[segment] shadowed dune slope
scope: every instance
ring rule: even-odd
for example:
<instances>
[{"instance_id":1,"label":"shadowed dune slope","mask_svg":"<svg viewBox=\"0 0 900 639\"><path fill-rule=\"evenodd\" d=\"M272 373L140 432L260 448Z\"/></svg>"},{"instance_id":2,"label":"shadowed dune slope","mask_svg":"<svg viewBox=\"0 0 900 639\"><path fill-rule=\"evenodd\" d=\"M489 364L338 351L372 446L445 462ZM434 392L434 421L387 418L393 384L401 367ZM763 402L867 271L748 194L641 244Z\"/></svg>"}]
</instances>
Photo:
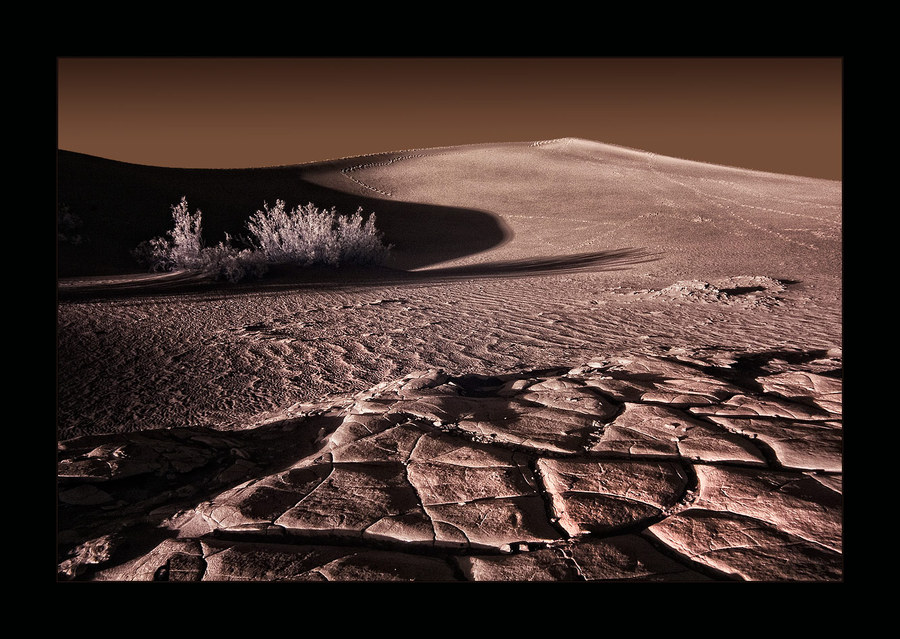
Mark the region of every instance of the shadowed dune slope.
<instances>
[{"instance_id":1,"label":"shadowed dune slope","mask_svg":"<svg viewBox=\"0 0 900 639\"><path fill-rule=\"evenodd\" d=\"M310 202L351 214L359 207L376 215L378 226L394 249L390 267L401 270L477 268L491 272L509 271L508 265L590 263L591 257L632 251L657 257L632 273L669 283L675 279L757 273L793 281L827 280L832 286L841 274L841 183L699 163L581 139L569 138L539 142L472 145L403 151L303 165L254 169L203 170L159 168L127 164L59 151L58 201L84 222L79 231L87 240L78 246L60 242L58 256L60 277L137 272L130 252L139 242L165 233L171 224L170 207L186 195L191 211L202 210L206 243L220 242L226 231L239 236L247 219L266 202L284 199L289 207Z\"/></svg>"},{"instance_id":2,"label":"shadowed dune slope","mask_svg":"<svg viewBox=\"0 0 900 639\"><path fill-rule=\"evenodd\" d=\"M393 246L394 267L415 268L490 249L508 239L508 229L495 215L479 210L385 200L362 194L346 193L305 180L301 167L213 170L151 167L118 162L65 151L58 151L58 202L79 218L80 224L76 230L85 240L79 243L61 242L58 247L58 273L60 277L133 273L141 269L130 253L141 242L164 234L172 227L171 208L185 195L192 213L198 209L202 212L203 236L208 246L222 241L226 232L234 236L247 235L246 221L267 202L271 206L280 198L290 208L312 202L322 208L336 207L340 213L349 214L362 207L365 214L373 213L387 243Z\"/></svg>"}]
</instances>

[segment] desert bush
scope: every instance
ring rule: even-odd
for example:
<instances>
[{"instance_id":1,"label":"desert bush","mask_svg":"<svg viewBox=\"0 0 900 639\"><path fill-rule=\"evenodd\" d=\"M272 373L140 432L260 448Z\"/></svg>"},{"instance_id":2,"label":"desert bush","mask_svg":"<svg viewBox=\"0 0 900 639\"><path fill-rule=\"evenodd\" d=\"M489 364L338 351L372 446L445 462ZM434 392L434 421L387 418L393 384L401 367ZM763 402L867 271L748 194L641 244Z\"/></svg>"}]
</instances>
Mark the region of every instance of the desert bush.
<instances>
[{"instance_id":1,"label":"desert bush","mask_svg":"<svg viewBox=\"0 0 900 639\"><path fill-rule=\"evenodd\" d=\"M204 247L201 232L201 212L189 213L186 197L182 197L181 202L171 208L174 228L167 232L167 237L158 237L142 243L133 252L134 257L154 271L168 271L179 269L198 271L235 282L249 275L261 277L272 264L320 265L336 266L342 263L368 265L382 262L389 252L375 226L374 214L365 219L361 208L349 218L341 215L334 209L320 209L312 203L288 211L281 199L271 208L265 203L246 223L252 237L244 241L250 248L238 249L227 233L224 241L213 247Z\"/></svg>"},{"instance_id":2,"label":"desert bush","mask_svg":"<svg viewBox=\"0 0 900 639\"><path fill-rule=\"evenodd\" d=\"M215 246L203 248L200 253L200 263L194 270L209 274L219 279L224 279L231 282L237 282L250 275L257 277L262 277L268 269L268 265L260 254L249 249L238 249L233 246L231 237L226 233L226 240Z\"/></svg>"},{"instance_id":3,"label":"desert bush","mask_svg":"<svg viewBox=\"0 0 900 639\"><path fill-rule=\"evenodd\" d=\"M166 233L168 237L158 237L142 243L132 253L138 261L147 265L153 271L169 271L177 269L195 270L200 268L202 264L201 254L203 247L201 226L202 214L199 208L194 216L189 213L186 197L182 197L180 203L171 207L174 228Z\"/></svg>"},{"instance_id":4,"label":"desert bush","mask_svg":"<svg viewBox=\"0 0 900 639\"><path fill-rule=\"evenodd\" d=\"M380 234L375 227L375 215L364 220L361 207L350 218L339 215L334 207L330 209L320 209L312 203L287 211L283 200L277 200L273 208L264 203L264 210L256 211L247 224L258 248L270 263L288 263L308 266L316 264L335 265L342 263L370 264L379 263L385 259L388 249L383 245Z\"/></svg>"}]
</instances>

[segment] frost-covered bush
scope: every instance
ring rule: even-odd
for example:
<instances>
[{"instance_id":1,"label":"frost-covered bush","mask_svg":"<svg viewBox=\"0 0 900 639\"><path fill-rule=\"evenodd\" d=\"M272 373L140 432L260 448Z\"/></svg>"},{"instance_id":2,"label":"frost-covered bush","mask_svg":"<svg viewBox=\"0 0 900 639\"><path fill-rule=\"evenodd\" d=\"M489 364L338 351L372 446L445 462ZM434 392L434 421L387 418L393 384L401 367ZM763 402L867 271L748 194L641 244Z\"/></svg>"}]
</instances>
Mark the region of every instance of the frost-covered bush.
<instances>
[{"instance_id":1,"label":"frost-covered bush","mask_svg":"<svg viewBox=\"0 0 900 639\"><path fill-rule=\"evenodd\" d=\"M307 266L319 264L336 266L342 263L352 263L366 265L379 263L387 257L389 248L384 245L375 225L375 216L363 217L361 208L351 217L343 217L334 209L320 209L311 203L288 211L281 199L271 208L264 202L264 209L255 213L246 224L253 238L248 239L251 248L240 249L235 247L230 236L214 247L204 247L201 234L201 212L189 213L186 197L182 197L180 204L172 207L174 227L167 235L144 242L133 251L135 257L154 271L169 271L179 269L197 271L236 282L248 275L262 276L271 264L292 264Z\"/></svg>"}]
</instances>

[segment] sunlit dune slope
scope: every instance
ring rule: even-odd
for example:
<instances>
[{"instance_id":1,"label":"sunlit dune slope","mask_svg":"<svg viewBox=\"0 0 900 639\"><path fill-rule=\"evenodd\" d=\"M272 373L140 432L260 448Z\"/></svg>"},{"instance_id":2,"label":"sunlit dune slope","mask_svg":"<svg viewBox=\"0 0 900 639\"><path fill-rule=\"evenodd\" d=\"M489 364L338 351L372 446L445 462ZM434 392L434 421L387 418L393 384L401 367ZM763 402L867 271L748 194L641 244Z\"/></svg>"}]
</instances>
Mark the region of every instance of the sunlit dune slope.
<instances>
[{"instance_id":1,"label":"sunlit dune slope","mask_svg":"<svg viewBox=\"0 0 900 639\"><path fill-rule=\"evenodd\" d=\"M507 240L489 250L460 257L454 264L554 258L630 248L649 252L661 258L649 270L670 275L730 275L741 269L766 271L779 266L778 252L809 255L794 267L809 267L809 273L783 271L776 276L808 280L809 274L836 276L841 266L834 258L840 247L841 183L712 165L583 140L570 138L536 143L491 144L408 151L312 167L306 173L308 180L350 193L374 193L384 199L487 211L499 219L507 232Z\"/></svg>"},{"instance_id":2,"label":"sunlit dune slope","mask_svg":"<svg viewBox=\"0 0 900 639\"><path fill-rule=\"evenodd\" d=\"M591 257L626 251L653 259L639 260L628 269L631 276L652 276L660 280L754 273L798 281L833 280L841 275L841 183L712 165L574 138L551 141L477 145L409 150L302 165L254 169L202 170L149 167L121 163L60 151L58 200L82 220L82 245L59 244L59 276L125 273L139 270L129 251L141 241L163 234L170 227L170 207L185 195L192 210L202 210L206 242L219 242L226 231L240 236L247 218L267 202L283 199L289 207L310 202L351 214L359 207L375 215L387 241L395 247L390 267L406 270L481 266L485 269L555 262L589 263Z\"/></svg>"}]
</instances>

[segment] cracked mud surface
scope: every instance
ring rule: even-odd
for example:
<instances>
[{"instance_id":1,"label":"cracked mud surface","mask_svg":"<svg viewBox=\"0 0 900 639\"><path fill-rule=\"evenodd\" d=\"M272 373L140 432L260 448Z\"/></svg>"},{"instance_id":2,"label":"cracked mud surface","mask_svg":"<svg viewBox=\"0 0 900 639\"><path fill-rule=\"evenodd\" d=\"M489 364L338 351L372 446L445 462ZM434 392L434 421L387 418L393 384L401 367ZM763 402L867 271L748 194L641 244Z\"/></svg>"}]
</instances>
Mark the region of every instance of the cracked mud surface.
<instances>
[{"instance_id":1,"label":"cracked mud surface","mask_svg":"<svg viewBox=\"0 0 900 639\"><path fill-rule=\"evenodd\" d=\"M441 370L423 371L326 404L297 406L288 414L248 431L222 432L187 429L75 438L60 444L60 534L68 550L60 574L70 578L102 580L256 580L591 581L840 580L842 576L841 359L826 354L810 355L789 373L780 371L777 354L757 355L752 372L737 353L734 363L637 355L590 362L579 367L502 375L452 376ZM140 545L138 532L152 529Z\"/></svg>"}]
</instances>

